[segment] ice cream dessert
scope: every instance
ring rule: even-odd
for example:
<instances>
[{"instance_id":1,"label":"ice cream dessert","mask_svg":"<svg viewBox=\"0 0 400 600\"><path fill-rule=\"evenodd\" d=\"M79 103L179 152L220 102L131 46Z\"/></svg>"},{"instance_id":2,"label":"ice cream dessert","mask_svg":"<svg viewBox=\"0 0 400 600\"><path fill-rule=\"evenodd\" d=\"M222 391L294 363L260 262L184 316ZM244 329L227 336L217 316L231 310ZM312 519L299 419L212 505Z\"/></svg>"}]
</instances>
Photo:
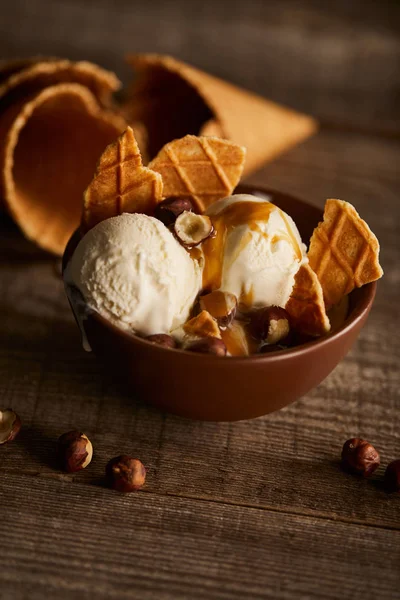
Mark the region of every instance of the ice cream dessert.
<instances>
[{"instance_id":1,"label":"ice cream dessert","mask_svg":"<svg viewBox=\"0 0 400 600\"><path fill-rule=\"evenodd\" d=\"M231 193L239 182L245 155L244 148L218 138L200 138L189 136L167 144L147 167L143 166L132 130L128 129L102 156L93 180L85 192L82 228L84 234L65 271L65 283L78 289L89 309L99 313L133 335L137 335L162 346L221 356L240 356L279 350L329 332L331 326L327 310L334 307L336 319L345 318L346 310L342 301L352 289L383 275L378 261L379 247L378 240L349 203L328 199L323 220L314 231L308 252L292 217L263 197Z\"/></svg>"}]
</instances>

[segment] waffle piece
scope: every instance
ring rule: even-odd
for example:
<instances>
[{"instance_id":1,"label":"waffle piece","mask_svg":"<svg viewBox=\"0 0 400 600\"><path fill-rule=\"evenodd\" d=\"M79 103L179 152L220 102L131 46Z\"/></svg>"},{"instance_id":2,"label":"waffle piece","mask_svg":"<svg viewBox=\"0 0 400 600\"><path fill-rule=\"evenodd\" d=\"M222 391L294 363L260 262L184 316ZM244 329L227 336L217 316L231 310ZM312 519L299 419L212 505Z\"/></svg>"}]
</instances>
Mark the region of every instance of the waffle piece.
<instances>
[{"instance_id":1,"label":"waffle piece","mask_svg":"<svg viewBox=\"0 0 400 600\"><path fill-rule=\"evenodd\" d=\"M217 322L211 315L208 311L204 310L199 313L199 314L188 321L183 325L183 329L186 334L190 336L207 337L213 337L221 339L221 333L218 326Z\"/></svg>"},{"instance_id":2,"label":"waffle piece","mask_svg":"<svg viewBox=\"0 0 400 600\"><path fill-rule=\"evenodd\" d=\"M82 193L92 177L98 158L106 145L116 138L126 127L125 121L115 114L100 108L97 100L87 88L81 85L68 83L49 87L30 98L25 98L12 107L13 117L5 123L3 118L0 119L0 137L5 143L0 149L1 165L0 174L3 182L5 206L26 236L43 248L57 254L62 254L67 241L79 224L82 207ZM2 138L4 124L7 135Z\"/></svg>"},{"instance_id":3,"label":"waffle piece","mask_svg":"<svg viewBox=\"0 0 400 600\"><path fill-rule=\"evenodd\" d=\"M163 183L161 175L143 166L139 148L134 136L132 128L128 127L122 135L105 149L99 161L94 177L84 193L84 201L82 221L82 227L85 232L105 219L127 212L139 212L152 215L155 206L162 198Z\"/></svg>"},{"instance_id":4,"label":"waffle piece","mask_svg":"<svg viewBox=\"0 0 400 600\"><path fill-rule=\"evenodd\" d=\"M285 307L290 317L291 326L298 333L313 337L322 335L330 331L330 323L325 310L322 288L317 276L308 263L304 264L300 268L295 277L294 286L290 297Z\"/></svg>"},{"instance_id":5,"label":"waffle piece","mask_svg":"<svg viewBox=\"0 0 400 600\"><path fill-rule=\"evenodd\" d=\"M314 133L317 129L317 122L312 118L266 99L224 81L170 56L155 54L137 54L126 58L138 74L125 105L130 119L143 121L148 129L150 154L153 158L165 143L188 134L213 135L228 139L247 148L247 158L245 168L245 175L249 173Z\"/></svg>"},{"instance_id":6,"label":"waffle piece","mask_svg":"<svg viewBox=\"0 0 400 600\"><path fill-rule=\"evenodd\" d=\"M338 303L342 297L350 292L355 288L376 280L382 276L383 271L379 263L379 243L376 237L372 232L366 222L362 220L353 206L345 201L330 198L326 202L323 220L314 231L310 241L310 246L308 254L310 265L317 275L323 290L325 304L328 308Z\"/></svg>"},{"instance_id":7,"label":"waffle piece","mask_svg":"<svg viewBox=\"0 0 400 600\"><path fill-rule=\"evenodd\" d=\"M150 162L149 167L162 175L164 197L177 196L190 196L200 211L204 211L215 201L231 194L234 189L239 182L243 169L246 152L244 148L226 140L213 137L199 137L188 135L183 138L176 140L165 145L154 160Z\"/></svg>"}]
</instances>

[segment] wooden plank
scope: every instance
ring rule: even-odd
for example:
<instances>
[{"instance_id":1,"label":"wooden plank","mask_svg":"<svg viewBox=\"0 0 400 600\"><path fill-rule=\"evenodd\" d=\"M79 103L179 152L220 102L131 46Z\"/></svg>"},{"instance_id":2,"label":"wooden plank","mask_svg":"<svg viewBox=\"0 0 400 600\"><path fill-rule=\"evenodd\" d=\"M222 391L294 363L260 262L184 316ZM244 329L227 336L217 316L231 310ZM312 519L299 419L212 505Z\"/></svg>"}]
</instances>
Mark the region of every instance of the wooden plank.
<instances>
[{"instance_id":1,"label":"wooden plank","mask_svg":"<svg viewBox=\"0 0 400 600\"><path fill-rule=\"evenodd\" d=\"M148 490L160 494L213 500L292 513L399 528L399 499L382 492L382 467L372 481L363 482L343 474L338 466L341 445L349 436L360 435L370 439L381 450L383 465L400 455L400 436L397 426L400 397L399 364L400 344L398 335L384 334L398 318L399 246L397 240L397 226L399 213L397 164L400 156L400 144L386 140L324 132L253 176L253 181L297 194L321 205L327 196L339 196L354 202L382 241L383 264L387 272L379 287L379 293L369 321L353 351L318 388L292 406L278 413L253 421L230 424L192 422L164 415L125 394L117 382L104 375L104 369L80 349L78 333L69 310L60 279L55 275L54 260L21 239L6 219L3 227L0 244L7 261L1 265L0 326L0 404L14 406L27 426L18 440L0 452L0 468L3 473L54 474L55 441L61 433L73 427L85 429L93 441L96 457L91 467L75 479L90 484L100 479L107 459L122 452L134 453L149 467Z\"/></svg>"},{"instance_id":2,"label":"wooden plank","mask_svg":"<svg viewBox=\"0 0 400 600\"><path fill-rule=\"evenodd\" d=\"M169 497L142 492L125 497L100 487L75 484L71 495L71 484L45 479L4 474L0 494L2 540L11 540L2 554L1 598L70 598L74 597L168 599L190 598L197 599L270 598L275 600L292 598L327 599L345 598L381 600L398 598L400 550L400 533L392 531L278 513L271 511Z\"/></svg>"},{"instance_id":3,"label":"wooden plank","mask_svg":"<svg viewBox=\"0 0 400 600\"><path fill-rule=\"evenodd\" d=\"M128 68L123 65L124 53L144 51L170 53L272 99L315 115L326 121L400 133L400 118L398 108L398 78L400 70L400 11L398 3L385 0L378 2L360 0L317 3L311 0L278 2L234 2L226 0L199 5L181 0L155 1L139 7L128 0L118 1L118 9L112 9L108 0L98 0L90 9L84 0L69 2L51 2L40 0L28 4L22 0L15 0L2 11L0 22L0 55L6 58L40 53L92 60L117 71L126 80L131 76Z\"/></svg>"}]
</instances>

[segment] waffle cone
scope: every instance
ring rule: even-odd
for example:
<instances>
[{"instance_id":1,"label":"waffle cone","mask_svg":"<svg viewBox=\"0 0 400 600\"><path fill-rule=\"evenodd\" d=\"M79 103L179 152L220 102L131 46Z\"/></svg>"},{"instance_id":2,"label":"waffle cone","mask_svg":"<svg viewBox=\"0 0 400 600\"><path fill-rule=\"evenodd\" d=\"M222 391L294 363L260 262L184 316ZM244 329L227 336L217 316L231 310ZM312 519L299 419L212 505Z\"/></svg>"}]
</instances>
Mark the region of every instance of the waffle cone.
<instances>
[{"instance_id":1,"label":"waffle cone","mask_svg":"<svg viewBox=\"0 0 400 600\"><path fill-rule=\"evenodd\" d=\"M317 274L322 286L326 306L330 307L338 303L342 297L350 292L355 288L376 280L382 276L383 272L379 262L379 243L376 237L372 232L366 222L362 220L353 206L347 202L335 199L330 199L326 201L323 220L314 231L310 241L310 247L308 255L310 264Z\"/></svg>"},{"instance_id":2,"label":"waffle cone","mask_svg":"<svg viewBox=\"0 0 400 600\"><path fill-rule=\"evenodd\" d=\"M97 99L85 86L69 83L49 87L28 99L21 100L10 108L0 121L0 130L5 127L7 132L2 157L2 175L6 207L27 237L42 247L57 254L61 254L70 236L80 221L83 191L90 181L97 161L105 146L126 127L124 120L114 114L100 108Z\"/></svg>"},{"instance_id":3,"label":"waffle cone","mask_svg":"<svg viewBox=\"0 0 400 600\"><path fill-rule=\"evenodd\" d=\"M149 132L149 144L150 156L154 156L165 143L188 134L206 134L211 126L211 134L226 138L247 148L245 175L314 133L317 127L316 121L310 117L296 112L237 87L166 55L143 54L128 57L128 61L138 73L138 80L132 87L130 97L126 104L131 120L143 120Z\"/></svg>"},{"instance_id":4,"label":"waffle cone","mask_svg":"<svg viewBox=\"0 0 400 600\"><path fill-rule=\"evenodd\" d=\"M112 105L112 94L120 88L121 83L114 73L107 71L96 65L87 61L73 62L66 60L33 60L26 59L25 64L22 60L15 63L9 63L7 78L0 82L0 111L21 98L27 97L49 86L61 83L78 83L87 87L105 108Z\"/></svg>"},{"instance_id":5,"label":"waffle cone","mask_svg":"<svg viewBox=\"0 0 400 600\"><path fill-rule=\"evenodd\" d=\"M149 168L161 174L163 182L163 191L164 197L177 196L190 196L195 202L199 211L204 211L215 201L230 195L239 182L243 169L246 152L244 148L229 141L213 137L200 137L188 135L180 139L172 141L164 146L153 161L149 162Z\"/></svg>"},{"instance_id":6,"label":"waffle cone","mask_svg":"<svg viewBox=\"0 0 400 600\"><path fill-rule=\"evenodd\" d=\"M291 325L296 332L309 336L319 336L327 333L330 329L330 324L329 319L326 314L322 288L317 276L309 264L304 264L300 268L295 277L294 286L290 297L285 307L290 317Z\"/></svg>"},{"instance_id":7,"label":"waffle cone","mask_svg":"<svg viewBox=\"0 0 400 600\"><path fill-rule=\"evenodd\" d=\"M162 198L163 183L161 175L143 166L140 151L132 129L128 127L122 135L105 149L98 163L95 174L84 194L84 203L82 219L82 229L86 231L105 219L119 215L125 212L140 212L148 214L153 212L155 206Z\"/></svg>"}]
</instances>

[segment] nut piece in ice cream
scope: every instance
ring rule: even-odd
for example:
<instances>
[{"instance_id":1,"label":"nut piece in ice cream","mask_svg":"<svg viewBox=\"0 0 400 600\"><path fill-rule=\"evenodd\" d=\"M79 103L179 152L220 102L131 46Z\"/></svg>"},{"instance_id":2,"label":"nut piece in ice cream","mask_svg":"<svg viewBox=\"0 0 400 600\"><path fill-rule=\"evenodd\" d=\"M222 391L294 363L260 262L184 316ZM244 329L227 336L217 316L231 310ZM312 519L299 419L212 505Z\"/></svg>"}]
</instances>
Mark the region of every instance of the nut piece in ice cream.
<instances>
[{"instance_id":1,"label":"nut piece in ice cream","mask_svg":"<svg viewBox=\"0 0 400 600\"><path fill-rule=\"evenodd\" d=\"M216 319L219 326L222 327L226 327L230 325L235 317L237 308L237 300L235 295L228 292L217 290L208 294L201 296L199 302L201 309L207 311Z\"/></svg>"},{"instance_id":2,"label":"nut piece in ice cream","mask_svg":"<svg viewBox=\"0 0 400 600\"><path fill-rule=\"evenodd\" d=\"M190 343L185 349L191 352L196 352L205 354L209 354L217 356L226 356L227 349L223 341L220 339L212 337L207 337L202 339L195 342Z\"/></svg>"},{"instance_id":3,"label":"nut piece in ice cream","mask_svg":"<svg viewBox=\"0 0 400 600\"><path fill-rule=\"evenodd\" d=\"M157 345L167 348L176 348L177 344L173 337L167 334L156 334L148 336L145 339L150 342Z\"/></svg>"},{"instance_id":4,"label":"nut piece in ice cream","mask_svg":"<svg viewBox=\"0 0 400 600\"><path fill-rule=\"evenodd\" d=\"M138 490L144 485L146 477L146 470L141 461L126 455L122 455L110 460L106 467L106 477L108 485L115 490L124 493L129 493Z\"/></svg>"},{"instance_id":5,"label":"nut piece in ice cream","mask_svg":"<svg viewBox=\"0 0 400 600\"><path fill-rule=\"evenodd\" d=\"M250 330L252 335L257 339L268 344L277 344L288 336L290 331L289 320L289 316L285 309L275 306L262 308L252 313L250 317Z\"/></svg>"},{"instance_id":6,"label":"nut piece in ice cream","mask_svg":"<svg viewBox=\"0 0 400 600\"><path fill-rule=\"evenodd\" d=\"M216 320L212 317L210 313L203 309L198 315L194 317L183 325L183 330L187 336L200 337L204 337L221 338L221 334Z\"/></svg>"},{"instance_id":7,"label":"nut piece in ice cream","mask_svg":"<svg viewBox=\"0 0 400 600\"><path fill-rule=\"evenodd\" d=\"M174 224L178 216L185 211L193 211L193 203L189 197L172 197L166 199L161 202L155 207L154 216L168 227Z\"/></svg>"},{"instance_id":8,"label":"nut piece in ice cream","mask_svg":"<svg viewBox=\"0 0 400 600\"><path fill-rule=\"evenodd\" d=\"M103 220L120 215L125 212L152 214L157 203L161 201L163 185L161 175L143 166L140 151L132 130L129 126L124 133L114 142L106 147L98 163L94 177L84 193L84 200L82 220L82 231L87 231Z\"/></svg>"},{"instance_id":9,"label":"nut piece in ice cream","mask_svg":"<svg viewBox=\"0 0 400 600\"><path fill-rule=\"evenodd\" d=\"M11 409L6 409L0 412L0 445L8 442L13 441L18 434L21 428L21 421L19 417L16 412Z\"/></svg>"},{"instance_id":10,"label":"nut piece in ice cream","mask_svg":"<svg viewBox=\"0 0 400 600\"><path fill-rule=\"evenodd\" d=\"M93 447L86 435L78 431L73 430L62 435L58 441L58 453L60 464L65 471L72 473L83 469L88 466L92 459L93 453Z\"/></svg>"},{"instance_id":11,"label":"nut piece in ice cream","mask_svg":"<svg viewBox=\"0 0 400 600\"><path fill-rule=\"evenodd\" d=\"M208 216L202 215L187 211L183 211L176 219L174 227L174 231L176 236L183 246L190 248L197 246L209 237L213 231L213 226L211 220Z\"/></svg>"},{"instance_id":12,"label":"nut piece in ice cream","mask_svg":"<svg viewBox=\"0 0 400 600\"><path fill-rule=\"evenodd\" d=\"M89 308L93 309L120 327L144 336L166 333L167 334L187 321L191 309L201 287L201 269L197 261L192 259L167 228L158 220L143 214L125 214L101 222L89 231L82 239L78 245L65 272L65 280L68 284L76 286L82 294Z\"/></svg>"}]
</instances>

